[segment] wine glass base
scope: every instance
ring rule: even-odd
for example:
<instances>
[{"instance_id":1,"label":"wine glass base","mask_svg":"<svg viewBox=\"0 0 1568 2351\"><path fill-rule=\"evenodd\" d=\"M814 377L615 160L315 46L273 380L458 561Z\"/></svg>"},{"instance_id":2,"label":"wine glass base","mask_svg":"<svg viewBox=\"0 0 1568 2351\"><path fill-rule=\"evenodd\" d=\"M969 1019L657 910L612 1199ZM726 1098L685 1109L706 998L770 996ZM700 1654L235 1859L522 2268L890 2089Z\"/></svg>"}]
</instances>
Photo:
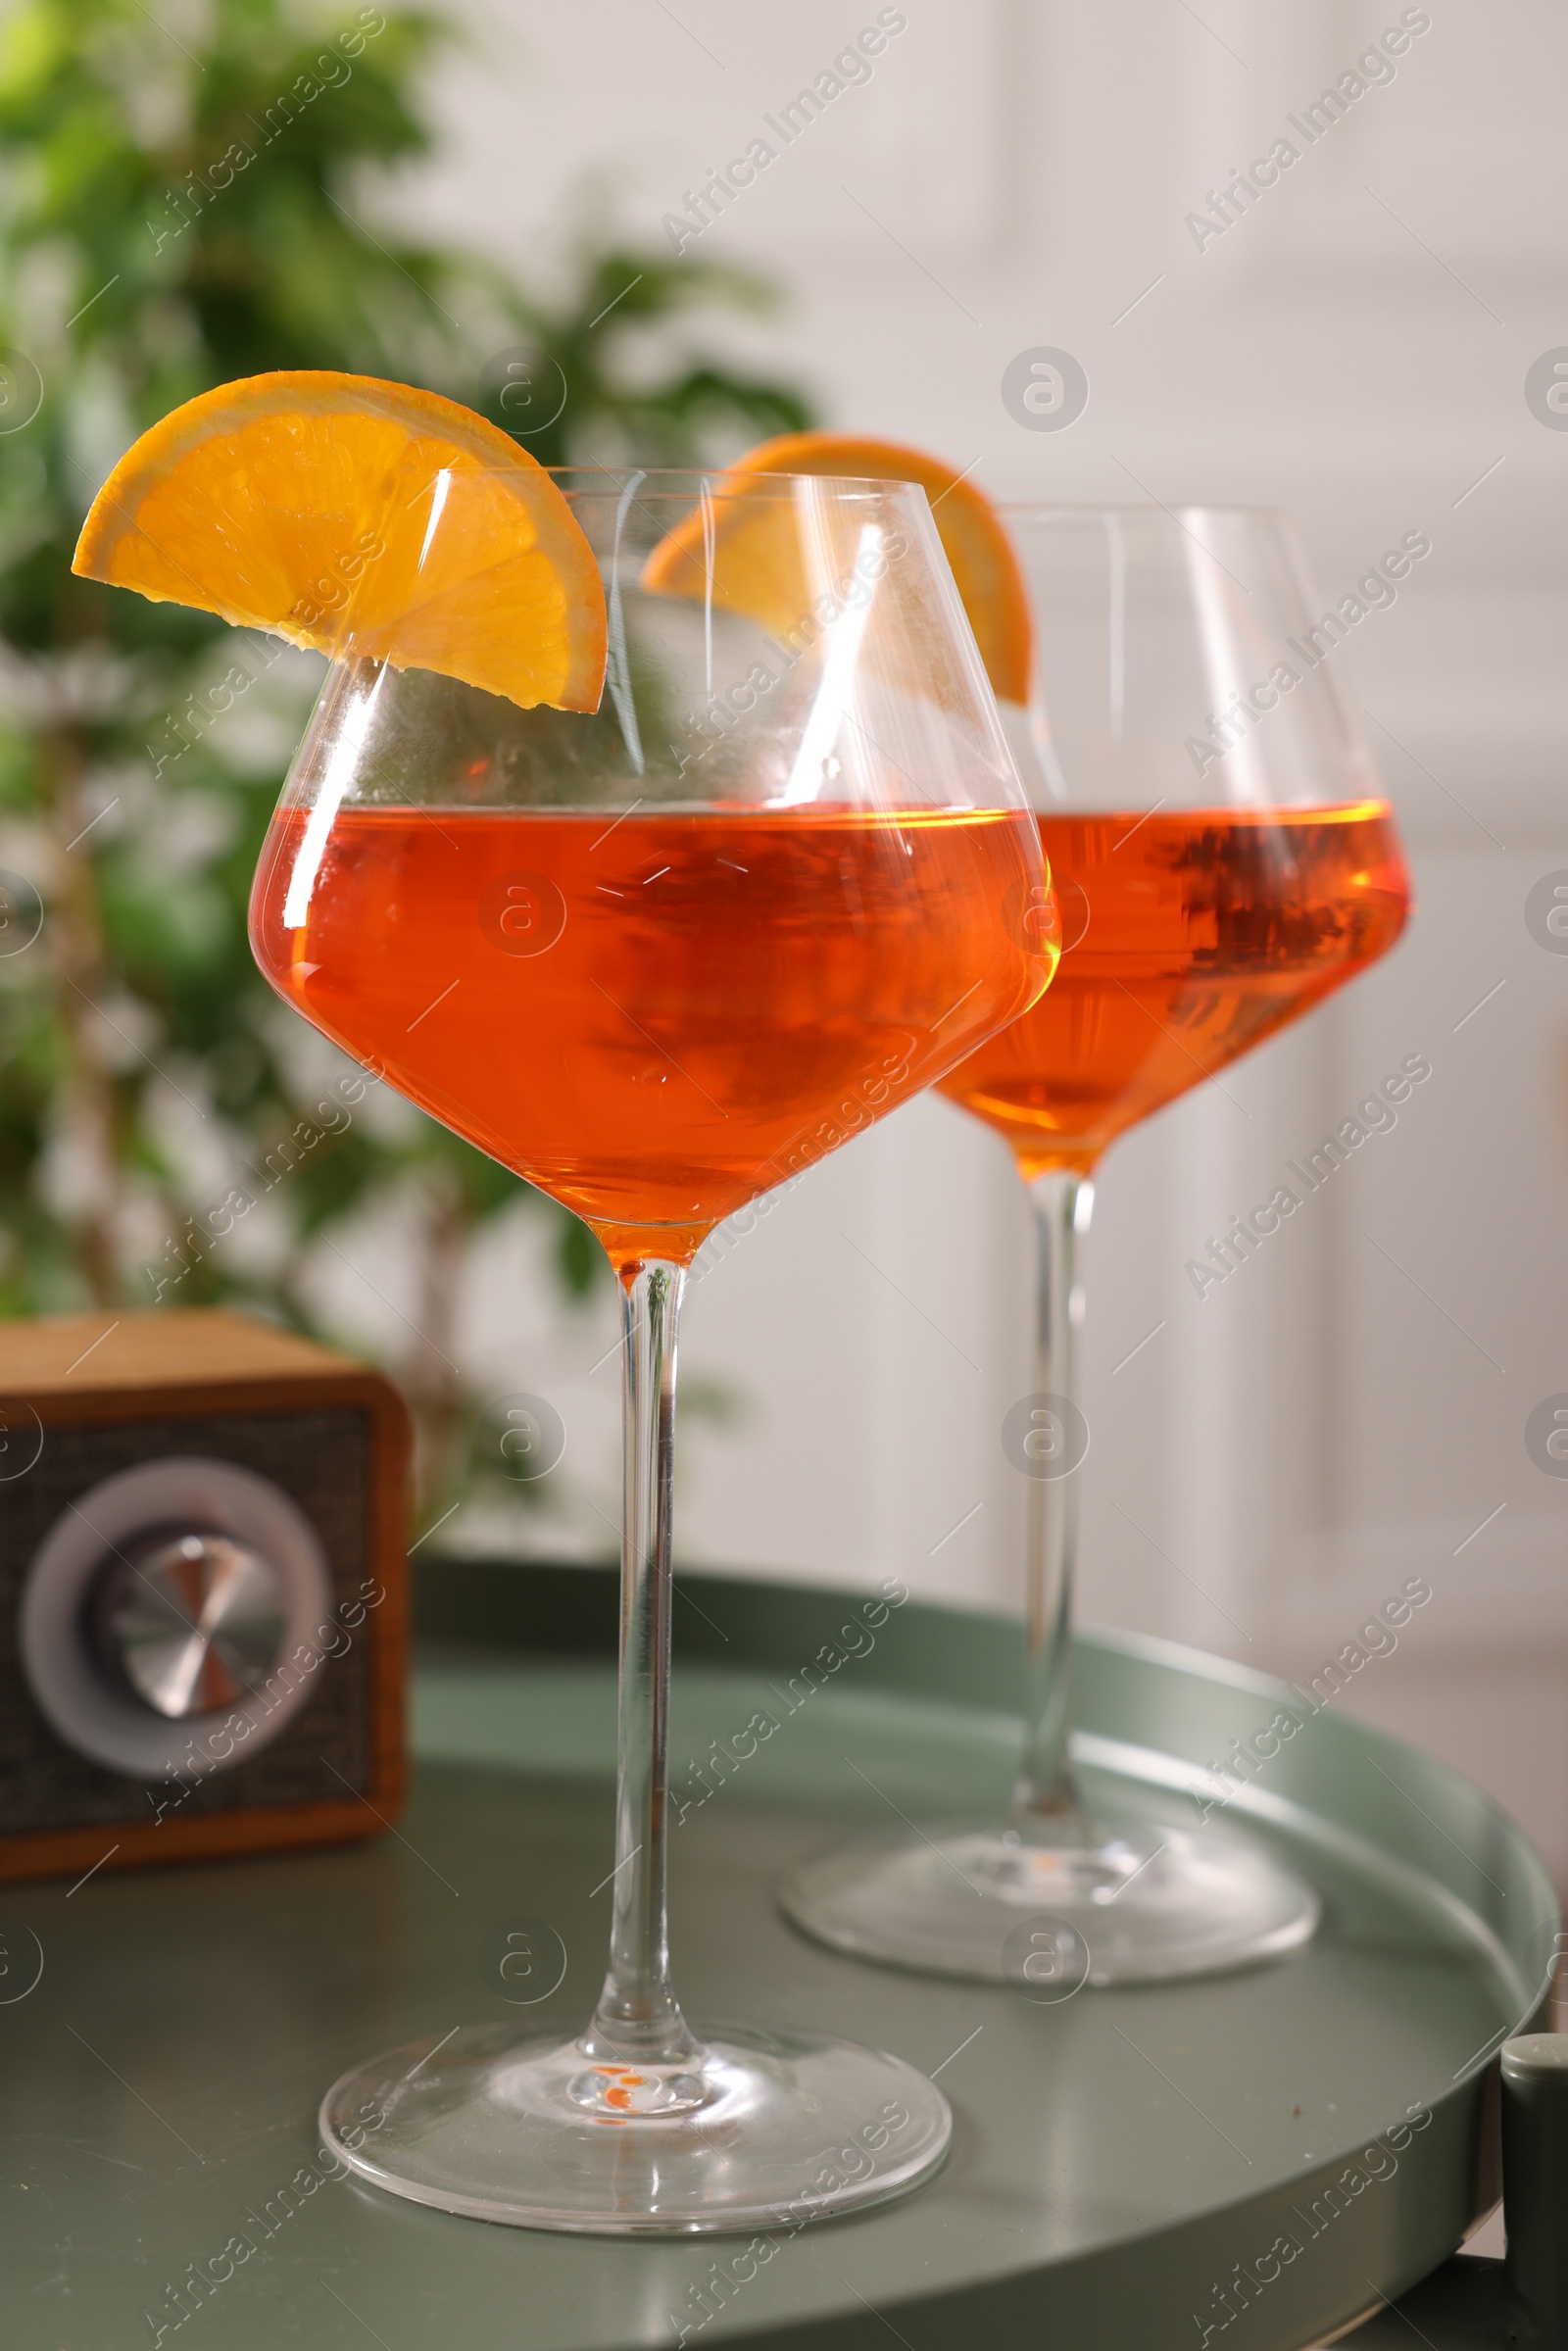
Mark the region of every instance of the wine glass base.
<instances>
[{"instance_id":1,"label":"wine glass base","mask_svg":"<svg viewBox=\"0 0 1568 2351\"><path fill-rule=\"evenodd\" d=\"M1151 1824L1092 1828L1078 1818L1078 1842L1027 1842L1016 1829L934 1827L929 1837L898 1831L856 1839L795 1868L779 1890L782 1907L793 1924L840 1952L919 1972L1016 1984L1041 1999L1062 1999L1085 1984L1103 1986L1214 1974L1283 1955L1310 1939L1322 1908L1314 1890L1255 1845Z\"/></svg>"},{"instance_id":2,"label":"wine glass base","mask_svg":"<svg viewBox=\"0 0 1568 2351\"><path fill-rule=\"evenodd\" d=\"M680 2065L633 2065L591 2054L581 2040L519 2039L506 2024L462 2029L443 2042L412 2042L352 2069L329 2089L318 2115L322 2138L360 2178L396 2195L468 2217L560 2231L645 2235L792 2228L900 2196L929 2177L944 2159L953 2120L942 2092L906 2063L863 2045L807 2032L725 2028Z\"/></svg>"}]
</instances>

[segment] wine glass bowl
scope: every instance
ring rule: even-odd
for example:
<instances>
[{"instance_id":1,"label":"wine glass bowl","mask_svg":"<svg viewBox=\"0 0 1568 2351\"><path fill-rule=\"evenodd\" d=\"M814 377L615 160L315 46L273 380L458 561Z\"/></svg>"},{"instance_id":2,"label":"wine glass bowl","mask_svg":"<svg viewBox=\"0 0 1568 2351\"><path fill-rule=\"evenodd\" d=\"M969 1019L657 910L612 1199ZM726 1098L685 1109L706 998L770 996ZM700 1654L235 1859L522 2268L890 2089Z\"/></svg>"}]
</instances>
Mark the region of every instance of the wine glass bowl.
<instances>
[{"instance_id":1,"label":"wine glass bowl","mask_svg":"<svg viewBox=\"0 0 1568 2351\"><path fill-rule=\"evenodd\" d=\"M872 2204L917 2183L942 2160L952 2122L940 2090L898 2058L804 2029L694 2031L670 1986L664 1918L675 1333L686 1266L718 1220L887 1114L1033 1002L1055 963L1054 915L1038 840L923 494L906 485L770 476L746 482L631 470L556 474L603 575L610 654L605 699L596 712L523 708L463 680L464 648L441 642L439 673L395 664L346 631L265 844L252 900L251 938L262 968L286 1003L435 1117L581 1215L603 1243L621 1288L625 1443L619 1741L608 1976L593 2019L575 2036L469 2027L371 2058L336 2082L320 2109L324 2137L362 2178L415 2201L522 2226L634 2234L731 2229ZM427 484L429 569L441 580L446 493ZM395 641L418 641L418 584ZM489 512L469 484L450 511Z\"/></svg>"},{"instance_id":2,"label":"wine glass bowl","mask_svg":"<svg viewBox=\"0 0 1568 2351\"><path fill-rule=\"evenodd\" d=\"M1011 506L1002 509L1036 608L1037 691L1027 740L1015 738L1062 909L1064 960L1048 1004L994 1038L943 1089L1004 1134L1027 1178L1054 1165L1089 1171L1114 1137L1250 1050L1390 951L1405 920L1409 892L1394 821L1330 659L1346 623L1313 621L1314 601L1290 517L1265 510Z\"/></svg>"},{"instance_id":3,"label":"wine glass bowl","mask_svg":"<svg viewBox=\"0 0 1568 2351\"><path fill-rule=\"evenodd\" d=\"M349 656L328 679L259 868L251 934L262 968L295 1007L440 1119L581 1214L614 1252L648 1247L687 1260L711 1225L924 1086L1039 991L1054 944L1037 916L1044 876L921 494L896 485L765 477L733 501L791 547L811 599L796 613L754 614L726 601L724 494L695 478L558 476L606 567L612 642L607 695L597 714L523 709L450 678ZM716 510L710 596L641 585L651 560L698 500Z\"/></svg>"},{"instance_id":4,"label":"wine glass bowl","mask_svg":"<svg viewBox=\"0 0 1568 2351\"><path fill-rule=\"evenodd\" d=\"M1201 1974L1282 1954L1312 1935L1320 1906L1311 1888L1248 1837L1196 1829L1148 1798L1086 1803L1073 1771L1071 1620L1082 1420L1075 1396L1075 1348L1085 1301L1079 1269L1099 1158L1118 1134L1219 1072L1390 951L1407 918L1408 886L1394 821L1340 688L1333 656L1347 623L1317 609L1287 519L1256 510L1004 507L1033 604L1039 683L1027 729L1012 733L1061 910L1061 965L1050 993L941 1081L941 1090L1004 1139L1030 1194L1037 1233L1036 1357L1029 1435L1009 1454L1029 1480L1025 1607L1028 1702L1022 1770L1008 1820L892 1832L803 1864L781 1896L793 1921L839 1949L899 1965L990 1980L1031 1981L1027 1915L1099 1984Z\"/></svg>"}]
</instances>

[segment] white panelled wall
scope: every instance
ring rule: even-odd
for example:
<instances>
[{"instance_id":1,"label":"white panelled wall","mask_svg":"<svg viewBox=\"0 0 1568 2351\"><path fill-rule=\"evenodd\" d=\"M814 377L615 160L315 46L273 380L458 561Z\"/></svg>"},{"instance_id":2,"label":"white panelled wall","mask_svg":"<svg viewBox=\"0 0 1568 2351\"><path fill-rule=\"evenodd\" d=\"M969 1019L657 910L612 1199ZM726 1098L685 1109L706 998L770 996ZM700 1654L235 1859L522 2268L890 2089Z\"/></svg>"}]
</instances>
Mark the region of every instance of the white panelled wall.
<instances>
[{"instance_id":1,"label":"white panelled wall","mask_svg":"<svg viewBox=\"0 0 1568 2351\"><path fill-rule=\"evenodd\" d=\"M806 382L828 418L944 450L999 494L1286 503L1296 511L1326 598L1413 528L1434 552L1340 653L1405 828L1421 908L1399 952L1327 1009L1121 1143L1102 1170L1086 1338L1085 1613L1308 1673L1410 1576L1432 1587L1393 1655L1370 1660L1340 1702L1442 1751L1494 1788L1568 1871L1568 1490L1525 1452L1527 1413L1568 1383L1568 964L1525 929L1526 892L1568 858L1563 784L1568 443L1525 406L1529 364L1568 336L1561 178L1568 20L1543 0L1279 4L1267 0L908 0L867 84L846 88L687 252L764 268L788 294L776 320L705 328L708 345ZM923 1101L822 1166L731 1247L690 1298L680 1547L690 1561L855 1585L896 1571L919 1592L1004 1609L1015 1604L1021 1497L997 1434L1005 1407L1027 1388L1024 1205L1001 1146L940 1102ZM472 235L528 270L562 243L570 189L595 178L626 231L657 246L662 218L878 16L864 0L797 0L788 11L722 0L487 0L466 10L473 48L435 94L451 150L391 201L404 218ZM614 1403L609 1298L575 1317L555 1303L523 1230L475 1285L473 1341L504 1386L546 1390L567 1417L577 1494L569 1528L534 1521L530 1541L604 1551L615 1509ZM1433 1075L1242 1272L1199 1301L1183 1264L1408 1053L1429 1057ZM999 396L1006 362L1041 343L1072 351L1090 375L1089 410L1063 433L1023 430ZM1396 65L1309 146L1287 122L1401 17L1411 36ZM1250 211L1200 248L1184 217L1282 135L1303 150ZM702 1416L708 1388L730 1393L729 1426Z\"/></svg>"}]
</instances>

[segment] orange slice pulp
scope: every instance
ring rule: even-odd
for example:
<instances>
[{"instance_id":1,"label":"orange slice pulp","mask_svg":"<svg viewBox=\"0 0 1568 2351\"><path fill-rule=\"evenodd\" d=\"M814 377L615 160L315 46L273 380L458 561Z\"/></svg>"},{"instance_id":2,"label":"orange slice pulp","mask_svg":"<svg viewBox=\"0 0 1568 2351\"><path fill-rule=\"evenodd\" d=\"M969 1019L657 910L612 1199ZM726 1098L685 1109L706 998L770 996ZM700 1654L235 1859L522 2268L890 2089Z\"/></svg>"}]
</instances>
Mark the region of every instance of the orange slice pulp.
<instances>
[{"instance_id":1,"label":"orange slice pulp","mask_svg":"<svg viewBox=\"0 0 1568 2351\"><path fill-rule=\"evenodd\" d=\"M798 546L798 524L793 507L777 496L746 495L753 476L808 474L911 482L924 489L993 690L1004 701L1026 703L1030 686L1032 631L1027 594L1012 547L993 505L975 485L942 461L883 439L813 430L775 436L742 456L716 481L709 540L701 508L684 519L656 547L643 568L643 586L658 592L701 599L711 581L714 599L774 628L793 626L808 600Z\"/></svg>"},{"instance_id":2,"label":"orange slice pulp","mask_svg":"<svg viewBox=\"0 0 1568 2351\"><path fill-rule=\"evenodd\" d=\"M94 498L73 560L74 572L280 635L305 648L435 671L528 706L593 710L600 701L606 661L606 604L597 563L567 502L546 470L500 430L455 401L371 377L294 370L228 382L184 404L140 436Z\"/></svg>"}]
</instances>

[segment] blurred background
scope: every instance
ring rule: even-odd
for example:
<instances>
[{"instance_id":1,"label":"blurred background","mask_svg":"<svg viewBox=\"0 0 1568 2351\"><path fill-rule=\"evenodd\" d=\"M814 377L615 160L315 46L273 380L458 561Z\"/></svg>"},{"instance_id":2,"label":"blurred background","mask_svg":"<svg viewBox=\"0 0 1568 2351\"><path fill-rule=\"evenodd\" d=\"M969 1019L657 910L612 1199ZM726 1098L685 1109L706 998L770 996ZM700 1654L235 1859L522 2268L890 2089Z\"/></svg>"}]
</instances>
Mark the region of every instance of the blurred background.
<instances>
[{"instance_id":1,"label":"blurred background","mask_svg":"<svg viewBox=\"0 0 1568 2351\"><path fill-rule=\"evenodd\" d=\"M0 12L0 1296L8 1311L231 1298L381 1356L419 1406L428 1546L605 1558L619 1512L615 1312L581 1230L395 1101L335 1094L344 1067L253 978L242 932L250 864L317 674L309 660L68 578L69 552L89 496L136 430L207 383L270 366L346 367L430 384L479 406L540 457L720 458L788 423L817 420L923 443L1004 497L1281 504L1295 510L1325 603L1412 531L1433 551L1336 655L1405 829L1420 911L1397 952L1324 1010L1120 1142L1105 1163L1089 1270L1084 1613L1306 1679L1412 1576L1433 1597L1336 1702L1446 1756L1493 1790L1568 1875L1568 1472L1525 1428L1568 1384L1568 945L1544 921L1568 850L1562 784L1568 405L1558 138L1568 81L1568 22L1540 0L1283 7L1275 0L920 0L885 9L802 0L786 12L702 0L469 0L449 14L290 11L270 0L24 0ZM942 1102L919 1101L715 1237L701 1259L685 1326L678 1550L689 1563L1016 1609L1023 1499L998 1432L1027 1374L1025 1204L1003 1145ZM1200 1300L1183 1267L1409 1054L1433 1074L1255 1262ZM561 1467L526 1490L500 1479L486 1403L522 1389L549 1398L568 1432ZM1082 413L1038 430L1004 400L1008 363L1039 346L1070 353L1090 385ZM1234 172L1286 137L1300 156L1248 210L1220 201ZM702 188L758 137L776 154L722 209ZM1392 73L1355 64L1390 26L1410 35ZM841 62L862 24L886 34L872 66ZM221 1202L244 1183L260 1207L222 1232Z\"/></svg>"}]
</instances>

